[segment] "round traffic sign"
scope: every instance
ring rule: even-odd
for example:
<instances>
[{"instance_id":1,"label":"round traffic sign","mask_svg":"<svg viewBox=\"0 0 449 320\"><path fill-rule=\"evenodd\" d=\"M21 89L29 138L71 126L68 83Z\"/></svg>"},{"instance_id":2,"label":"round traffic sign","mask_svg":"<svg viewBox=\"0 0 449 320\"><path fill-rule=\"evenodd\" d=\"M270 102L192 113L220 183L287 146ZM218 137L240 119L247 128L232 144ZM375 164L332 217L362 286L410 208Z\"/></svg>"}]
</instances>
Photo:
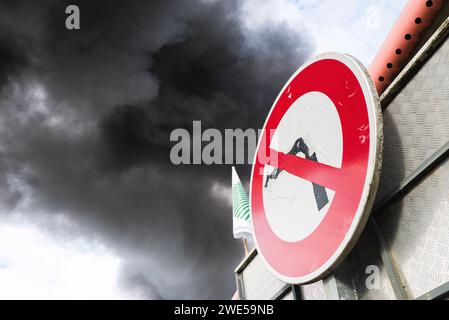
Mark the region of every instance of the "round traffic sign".
<instances>
[{"instance_id":1,"label":"round traffic sign","mask_svg":"<svg viewBox=\"0 0 449 320\"><path fill-rule=\"evenodd\" d=\"M258 146L252 170L250 197L254 239L259 253L272 273L282 280L291 283L304 284L320 279L332 271L351 249L363 229L369 215L377 188L382 158L382 127L381 112L377 92L364 67L352 57L344 54L327 53L319 56L304 65L291 77L278 96L266 120Z\"/></svg>"}]
</instances>

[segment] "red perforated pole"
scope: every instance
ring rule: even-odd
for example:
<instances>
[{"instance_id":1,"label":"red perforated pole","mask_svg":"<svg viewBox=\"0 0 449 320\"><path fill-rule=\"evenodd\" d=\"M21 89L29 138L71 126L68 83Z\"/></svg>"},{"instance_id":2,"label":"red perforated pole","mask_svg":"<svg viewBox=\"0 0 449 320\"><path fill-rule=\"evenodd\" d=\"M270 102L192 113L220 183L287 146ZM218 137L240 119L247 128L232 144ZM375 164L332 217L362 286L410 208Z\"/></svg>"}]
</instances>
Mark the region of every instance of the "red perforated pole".
<instances>
[{"instance_id":1,"label":"red perforated pole","mask_svg":"<svg viewBox=\"0 0 449 320\"><path fill-rule=\"evenodd\" d=\"M420 43L420 39L424 32L424 30L432 24L442 6L447 3L447 0L409 0L395 24L386 39L377 53L368 71L373 79L380 96L385 89L394 79L401 70L410 60L416 48Z\"/></svg>"}]
</instances>

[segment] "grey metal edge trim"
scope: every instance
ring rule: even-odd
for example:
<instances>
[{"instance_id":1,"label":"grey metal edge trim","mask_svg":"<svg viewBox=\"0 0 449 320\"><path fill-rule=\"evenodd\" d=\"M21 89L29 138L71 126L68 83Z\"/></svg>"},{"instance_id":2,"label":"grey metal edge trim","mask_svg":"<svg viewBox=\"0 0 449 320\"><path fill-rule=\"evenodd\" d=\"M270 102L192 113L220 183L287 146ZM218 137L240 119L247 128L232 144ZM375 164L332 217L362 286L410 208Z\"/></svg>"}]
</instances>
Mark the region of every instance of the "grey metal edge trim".
<instances>
[{"instance_id":1,"label":"grey metal edge trim","mask_svg":"<svg viewBox=\"0 0 449 320\"><path fill-rule=\"evenodd\" d=\"M433 300L444 299L448 297L449 297L449 282L447 282L442 285L424 294L416 299L417 300Z\"/></svg>"}]
</instances>

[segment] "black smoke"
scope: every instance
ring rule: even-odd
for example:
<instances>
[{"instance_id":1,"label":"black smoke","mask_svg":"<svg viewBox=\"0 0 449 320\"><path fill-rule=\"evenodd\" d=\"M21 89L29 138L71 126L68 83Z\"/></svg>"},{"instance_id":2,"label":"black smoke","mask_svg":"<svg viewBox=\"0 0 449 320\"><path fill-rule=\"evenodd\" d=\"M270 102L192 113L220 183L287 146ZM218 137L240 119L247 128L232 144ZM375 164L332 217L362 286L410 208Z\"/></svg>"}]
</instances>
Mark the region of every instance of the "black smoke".
<instances>
[{"instance_id":1,"label":"black smoke","mask_svg":"<svg viewBox=\"0 0 449 320\"><path fill-rule=\"evenodd\" d=\"M191 129L193 120L201 120L204 128L260 128L277 92L292 73L312 51L307 36L282 24L267 23L257 30L246 28L240 15L241 1L192 1L17 1L1 0L0 9L0 214L15 214L19 211L42 223L45 229L63 242L76 234L102 241L125 261L121 279L124 286L136 290L148 298L229 298L235 289L233 270L243 255L241 245L232 238L231 208L222 195L230 183L230 168L226 166L173 166L170 161L170 132L177 127ZM70 4L79 5L81 12L81 30L65 29L65 7ZM71 220L76 230L65 230L55 219L62 216ZM242 167L243 176L248 177L249 167Z\"/></svg>"}]
</instances>

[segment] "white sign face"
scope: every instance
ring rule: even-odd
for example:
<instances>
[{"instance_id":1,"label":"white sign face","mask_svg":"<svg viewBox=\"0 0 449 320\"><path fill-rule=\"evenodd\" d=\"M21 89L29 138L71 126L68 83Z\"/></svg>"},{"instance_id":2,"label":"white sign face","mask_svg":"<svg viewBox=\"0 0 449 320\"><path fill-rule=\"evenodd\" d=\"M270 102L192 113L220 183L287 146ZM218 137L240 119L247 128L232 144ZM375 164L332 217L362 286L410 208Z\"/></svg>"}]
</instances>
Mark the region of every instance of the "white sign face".
<instances>
[{"instance_id":1,"label":"white sign face","mask_svg":"<svg viewBox=\"0 0 449 320\"><path fill-rule=\"evenodd\" d=\"M304 158L315 153L317 160L321 163L341 169L342 157L342 130L337 110L331 100L324 94L320 92L310 92L298 98L286 112L273 136L270 147L282 150L290 150L298 138L302 137L307 150L300 151L297 155ZM273 231L280 239L290 242L295 242L304 239L312 233L325 217L332 201L334 194L333 190L324 188L318 191L309 181L283 171L275 180L270 180L263 190L263 198L267 219ZM268 176L275 168L266 164L264 175ZM315 192L320 192L323 198L318 205ZM288 225L284 221L289 221Z\"/></svg>"},{"instance_id":2,"label":"white sign face","mask_svg":"<svg viewBox=\"0 0 449 320\"><path fill-rule=\"evenodd\" d=\"M285 282L303 284L320 279L332 271L351 249L363 229L369 215L377 188L381 162L382 138L381 113L376 89L362 65L348 55L329 53L320 56L301 67L287 83L276 100L264 125L263 135L260 140L252 172L250 198L254 237L258 251L272 273Z\"/></svg>"}]
</instances>

